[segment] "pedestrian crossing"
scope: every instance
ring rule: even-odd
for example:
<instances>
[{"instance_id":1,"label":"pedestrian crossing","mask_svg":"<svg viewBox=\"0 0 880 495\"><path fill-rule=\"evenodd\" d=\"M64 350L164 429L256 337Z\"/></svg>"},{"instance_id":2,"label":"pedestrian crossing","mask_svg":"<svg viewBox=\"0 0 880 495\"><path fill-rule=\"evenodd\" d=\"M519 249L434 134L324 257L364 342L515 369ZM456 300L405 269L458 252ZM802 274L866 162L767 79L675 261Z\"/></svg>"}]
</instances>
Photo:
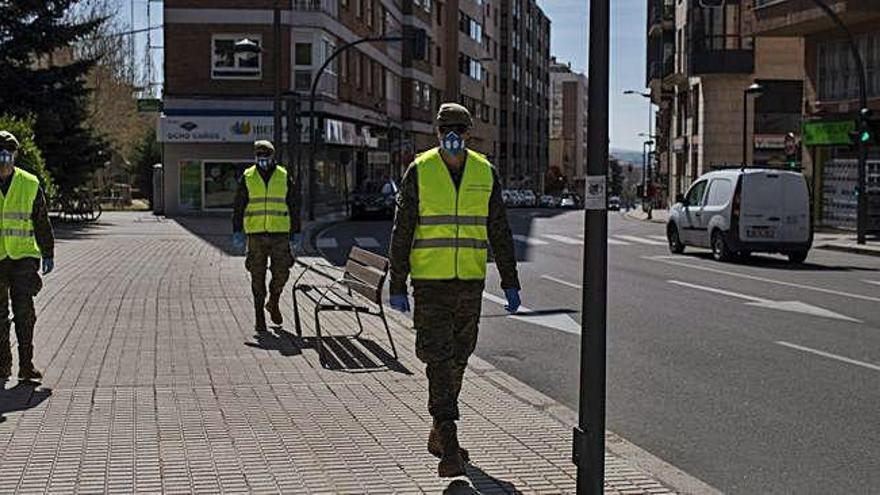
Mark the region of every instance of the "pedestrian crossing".
<instances>
[{"instance_id":1,"label":"pedestrian crossing","mask_svg":"<svg viewBox=\"0 0 880 495\"><path fill-rule=\"evenodd\" d=\"M532 248L550 248L554 246L568 247L573 246L583 246L585 241L583 234L566 235L559 233L536 233L531 235L513 234L513 240L517 245ZM352 238L343 239L330 236L321 236L316 239L315 246L321 250L347 249L354 245L370 250L381 250L388 245L388 237L377 238L372 236L356 236ZM646 247L659 248L668 246L665 236L653 235L611 234L606 240L609 247Z\"/></svg>"}]
</instances>

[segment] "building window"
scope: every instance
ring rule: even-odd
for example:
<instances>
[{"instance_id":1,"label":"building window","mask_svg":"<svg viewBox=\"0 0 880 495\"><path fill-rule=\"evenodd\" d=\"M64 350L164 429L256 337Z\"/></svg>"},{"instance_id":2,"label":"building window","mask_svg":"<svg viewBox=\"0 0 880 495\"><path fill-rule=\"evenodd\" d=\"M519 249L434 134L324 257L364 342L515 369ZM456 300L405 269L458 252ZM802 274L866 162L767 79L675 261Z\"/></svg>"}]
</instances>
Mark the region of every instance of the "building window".
<instances>
[{"instance_id":1,"label":"building window","mask_svg":"<svg viewBox=\"0 0 880 495\"><path fill-rule=\"evenodd\" d=\"M442 26L443 24L443 4L441 3L437 3L436 16L436 22L438 26Z\"/></svg>"},{"instance_id":2,"label":"building window","mask_svg":"<svg viewBox=\"0 0 880 495\"><path fill-rule=\"evenodd\" d=\"M312 66L312 43L295 43L295 64L302 66Z\"/></svg>"},{"instance_id":3,"label":"building window","mask_svg":"<svg viewBox=\"0 0 880 495\"><path fill-rule=\"evenodd\" d=\"M295 78L294 82L296 91L310 91L311 87L312 78L312 74L311 70L295 70Z\"/></svg>"},{"instance_id":4,"label":"building window","mask_svg":"<svg viewBox=\"0 0 880 495\"><path fill-rule=\"evenodd\" d=\"M213 35L212 40L212 79L258 79L262 78L261 67L261 53L235 53L235 43L246 38L253 41L261 47L261 38L256 35Z\"/></svg>"},{"instance_id":5,"label":"building window","mask_svg":"<svg viewBox=\"0 0 880 495\"><path fill-rule=\"evenodd\" d=\"M438 67L442 67L442 56L441 47L438 45L436 48L436 64Z\"/></svg>"},{"instance_id":6,"label":"building window","mask_svg":"<svg viewBox=\"0 0 880 495\"><path fill-rule=\"evenodd\" d=\"M858 73L848 44L842 40L818 44L818 81L817 85L819 100L836 100L857 99L859 90ZM855 36L866 70L868 97L880 97L880 31Z\"/></svg>"},{"instance_id":7,"label":"building window","mask_svg":"<svg viewBox=\"0 0 880 495\"><path fill-rule=\"evenodd\" d=\"M358 89L363 89L363 75L362 68L363 64L362 55L360 52L356 52L353 57L354 61L354 66L355 82Z\"/></svg>"}]
</instances>

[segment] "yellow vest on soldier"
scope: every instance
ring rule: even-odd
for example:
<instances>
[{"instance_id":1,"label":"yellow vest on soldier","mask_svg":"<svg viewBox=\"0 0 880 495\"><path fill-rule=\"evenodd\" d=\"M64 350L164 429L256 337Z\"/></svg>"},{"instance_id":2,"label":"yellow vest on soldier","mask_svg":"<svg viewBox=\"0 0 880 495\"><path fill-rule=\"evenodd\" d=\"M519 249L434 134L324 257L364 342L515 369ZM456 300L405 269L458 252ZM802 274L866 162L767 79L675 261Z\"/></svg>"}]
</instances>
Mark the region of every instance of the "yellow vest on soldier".
<instances>
[{"instance_id":1,"label":"yellow vest on soldier","mask_svg":"<svg viewBox=\"0 0 880 495\"><path fill-rule=\"evenodd\" d=\"M488 248L488 237L487 226L490 198L494 181L492 166L483 155L469 150L467 159L460 185L456 187L439 151L435 148L418 156L415 161L418 181L419 201L419 220L410 256L411 278L415 280L481 280L485 279Z\"/></svg>"},{"instance_id":2,"label":"yellow vest on soldier","mask_svg":"<svg viewBox=\"0 0 880 495\"><path fill-rule=\"evenodd\" d=\"M16 167L12 181L6 194L0 193L0 260L8 258L15 260L26 258L41 258L41 253L34 235L34 226L32 221L33 205L39 191L39 180L36 176Z\"/></svg>"},{"instance_id":3,"label":"yellow vest on soldier","mask_svg":"<svg viewBox=\"0 0 880 495\"><path fill-rule=\"evenodd\" d=\"M260 175L255 165L244 171L245 182L248 192L248 203L244 215L244 229L247 234L274 233L289 233L292 225L286 200L288 189L288 174L285 168L276 166L267 184Z\"/></svg>"}]
</instances>

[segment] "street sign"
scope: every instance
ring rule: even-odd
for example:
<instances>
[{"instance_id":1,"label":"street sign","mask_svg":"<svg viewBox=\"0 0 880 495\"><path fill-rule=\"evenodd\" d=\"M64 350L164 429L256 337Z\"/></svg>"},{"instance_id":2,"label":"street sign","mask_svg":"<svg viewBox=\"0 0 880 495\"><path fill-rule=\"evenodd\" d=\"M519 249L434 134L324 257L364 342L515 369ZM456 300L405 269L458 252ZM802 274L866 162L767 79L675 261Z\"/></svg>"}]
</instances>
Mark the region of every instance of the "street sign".
<instances>
[{"instance_id":1,"label":"street sign","mask_svg":"<svg viewBox=\"0 0 880 495\"><path fill-rule=\"evenodd\" d=\"M143 99L137 99L137 111L140 113L158 113L162 111L162 100L153 98L147 98Z\"/></svg>"},{"instance_id":2,"label":"street sign","mask_svg":"<svg viewBox=\"0 0 880 495\"><path fill-rule=\"evenodd\" d=\"M785 135L784 143L784 147L786 155L791 157L796 155L798 150L796 137L793 133L789 133Z\"/></svg>"},{"instance_id":3,"label":"street sign","mask_svg":"<svg viewBox=\"0 0 880 495\"><path fill-rule=\"evenodd\" d=\"M840 145L847 146L852 143L851 137L851 133L856 130L856 123L852 120L845 120L841 121L807 122L803 126L803 131L802 135L804 144L808 146L833 146Z\"/></svg>"},{"instance_id":4,"label":"street sign","mask_svg":"<svg viewBox=\"0 0 880 495\"><path fill-rule=\"evenodd\" d=\"M606 191L607 177L603 175L601 176L589 176L586 178L585 210L607 210Z\"/></svg>"}]
</instances>

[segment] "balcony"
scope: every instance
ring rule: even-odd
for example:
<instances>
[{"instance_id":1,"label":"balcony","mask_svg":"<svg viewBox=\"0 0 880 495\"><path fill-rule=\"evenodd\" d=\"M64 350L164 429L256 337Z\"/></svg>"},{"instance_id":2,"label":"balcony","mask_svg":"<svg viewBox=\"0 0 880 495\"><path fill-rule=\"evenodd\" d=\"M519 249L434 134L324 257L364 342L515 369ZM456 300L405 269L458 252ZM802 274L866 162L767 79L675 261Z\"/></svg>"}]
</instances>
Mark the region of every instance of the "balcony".
<instances>
[{"instance_id":1,"label":"balcony","mask_svg":"<svg viewBox=\"0 0 880 495\"><path fill-rule=\"evenodd\" d=\"M756 0L754 11L756 22L753 34L765 36L800 36L818 33L835 29L833 22L810 0ZM824 0L840 17L847 26L880 21L880 4L875 0Z\"/></svg>"},{"instance_id":2,"label":"balcony","mask_svg":"<svg viewBox=\"0 0 880 495\"><path fill-rule=\"evenodd\" d=\"M292 0L292 10L303 12L320 12L328 14L335 18L338 14L338 0Z\"/></svg>"}]
</instances>

